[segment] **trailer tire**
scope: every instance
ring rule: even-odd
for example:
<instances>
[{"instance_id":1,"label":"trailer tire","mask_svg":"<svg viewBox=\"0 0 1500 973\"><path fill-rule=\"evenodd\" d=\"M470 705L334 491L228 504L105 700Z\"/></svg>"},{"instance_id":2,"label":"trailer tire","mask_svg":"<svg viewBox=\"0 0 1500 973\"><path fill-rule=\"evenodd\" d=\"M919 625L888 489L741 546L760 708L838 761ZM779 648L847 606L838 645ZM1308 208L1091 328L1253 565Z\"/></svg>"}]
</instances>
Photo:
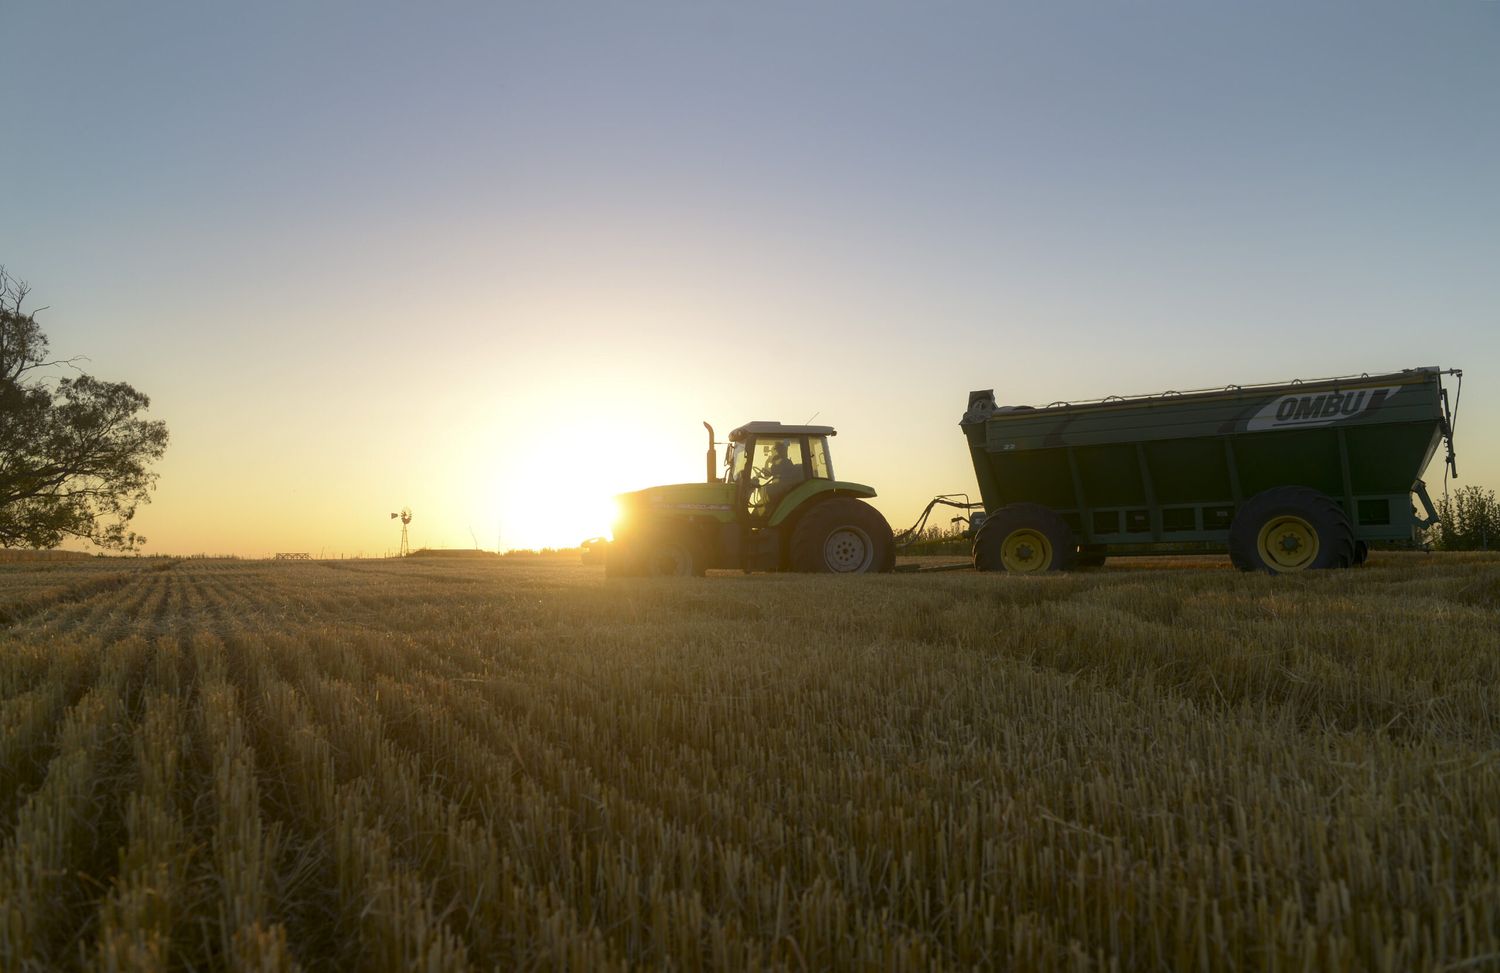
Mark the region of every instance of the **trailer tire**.
<instances>
[{"instance_id":1,"label":"trailer tire","mask_svg":"<svg viewBox=\"0 0 1500 973\"><path fill-rule=\"evenodd\" d=\"M1287 486L1265 490L1248 500L1236 514L1229 531L1229 551L1232 564L1243 571L1259 571L1275 574L1348 567L1356 562L1357 550L1352 528L1343 510L1326 495L1307 487Z\"/></svg>"},{"instance_id":2,"label":"trailer tire","mask_svg":"<svg viewBox=\"0 0 1500 973\"><path fill-rule=\"evenodd\" d=\"M800 517L792 533L789 548L789 563L793 571L813 573L884 573L894 570L895 549L892 531L883 515L873 507L854 497L834 496L817 503Z\"/></svg>"},{"instance_id":3,"label":"trailer tire","mask_svg":"<svg viewBox=\"0 0 1500 973\"><path fill-rule=\"evenodd\" d=\"M1079 545L1075 559L1075 567L1082 569L1094 569L1102 567L1106 562L1107 558L1106 549L1103 545Z\"/></svg>"},{"instance_id":4,"label":"trailer tire","mask_svg":"<svg viewBox=\"0 0 1500 973\"><path fill-rule=\"evenodd\" d=\"M972 550L975 567L977 571L1004 571L1027 574L1063 570L1073 567L1077 545L1070 528L1058 514L1043 505L1032 503L1017 503L1003 507L987 518L975 539Z\"/></svg>"}]
</instances>

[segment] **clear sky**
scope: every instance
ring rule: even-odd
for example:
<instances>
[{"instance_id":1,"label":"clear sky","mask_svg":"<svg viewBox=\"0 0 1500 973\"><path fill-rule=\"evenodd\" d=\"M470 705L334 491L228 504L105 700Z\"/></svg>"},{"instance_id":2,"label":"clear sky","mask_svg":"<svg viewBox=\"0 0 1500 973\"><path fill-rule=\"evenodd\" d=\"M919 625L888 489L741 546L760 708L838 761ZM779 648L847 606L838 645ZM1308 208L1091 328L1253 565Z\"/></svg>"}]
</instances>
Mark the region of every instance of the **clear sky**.
<instances>
[{"instance_id":1,"label":"clear sky","mask_svg":"<svg viewBox=\"0 0 1500 973\"><path fill-rule=\"evenodd\" d=\"M749 418L835 424L837 473L878 487L878 505L898 529L935 493L975 489L958 422L968 389L995 387L1001 402L1028 403L1437 365L1467 369L1458 440L1461 482L1500 483L1500 3L1140 3L130 3L2 0L5 151L0 154L0 262L30 284L55 353L88 355L92 374L135 383L173 433L154 502L135 518L151 552L382 554L399 541L388 512L413 507L412 546L568 545L605 530L611 492L701 477L705 418L723 432Z\"/></svg>"}]
</instances>

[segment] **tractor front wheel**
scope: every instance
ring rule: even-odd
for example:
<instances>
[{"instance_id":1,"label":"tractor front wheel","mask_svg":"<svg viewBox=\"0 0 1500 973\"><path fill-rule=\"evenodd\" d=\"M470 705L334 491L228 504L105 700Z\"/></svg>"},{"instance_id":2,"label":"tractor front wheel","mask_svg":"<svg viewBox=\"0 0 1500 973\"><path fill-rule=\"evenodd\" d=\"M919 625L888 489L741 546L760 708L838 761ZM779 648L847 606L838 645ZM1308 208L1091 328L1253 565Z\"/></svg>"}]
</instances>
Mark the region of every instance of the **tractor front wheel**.
<instances>
[{"instance_id":1,"label":"tractor front wheel","mask_svg":"<svg viewBox=\"0 0 1500 973\"><path fill-rule=\"evenodd\" d=\"M662 577L679 577L700 576L704 573L700 563L701 559L690 542L682 538L668 536L647 541L642 552L643 573L649 576Z\"/></svg>"},{"instance_id":2,"label":"tractor front wheel","mask_svg":"<svg viewBox=\"0 0 1500 973\"><path fill-rule=\"evenodd\" d=\"M1006 506L987 518L975 539L972 551L976 571L1003 571L1026 574L1070 569L1074 563L1076 544L1071 531L1060 516L1045 506L1033 503L1017 503Z\"/></svg>"},{"instance_id":3,"label":"tractor front wheel","mask_svg":"<svg viewBox=\"0 0 1500 973\"><path fill-rule=\"evenodd\" d=\"M640 561L629 548L617 541L610 544L604 553L604 573L607 580L638 576L643 573Z\"/></svg>"},{"instance_id":4,"label":"tractor front wheel","mask_svg":"<svg viewBox=\"0 0 1500 973\"><path fill-rule=\"evenodd\" d=\"M704 560L690 540L670 535L644 538L627 544L616 542L610 545L606 555L605 574L607 579L644 576L657 577L677 577L700 576L704 574Z\"/></svg>"},{"instance_id":5,"label":"tractor front wheel","mask_svg":"<svg viewBox=\"0 0 1500 973\"><path fill-rule=\"evenodd\" d=\"M894 569L894 539L888 523L880 512L862 501L851 497L837 496L819 502L802 516L792 533L789 552L790 567L795 571L818 573L855 573L888 572Z\"/></svg>"}]
</instances>

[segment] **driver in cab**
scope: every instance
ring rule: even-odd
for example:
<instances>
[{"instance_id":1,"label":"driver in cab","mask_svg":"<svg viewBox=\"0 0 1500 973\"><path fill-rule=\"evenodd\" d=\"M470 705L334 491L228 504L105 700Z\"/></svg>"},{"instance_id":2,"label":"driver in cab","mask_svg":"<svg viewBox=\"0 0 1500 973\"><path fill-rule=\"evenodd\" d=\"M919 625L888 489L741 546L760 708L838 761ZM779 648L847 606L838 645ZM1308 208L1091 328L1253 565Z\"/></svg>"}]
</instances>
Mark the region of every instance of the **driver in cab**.
<instances>
[{"instance_id":1,"label":"driver in cab","mask_svg":"<svg viewBox=\"0 0 1500 973\"><path fill-rule=\"evenodd\" d=\"M783 496L803 479L803 472L800 464L793 461L788 455L788 445L786 441L778 441L771 444L767 453L767 459L761 471L763 475L762 485L768 496L768 509L773 509Z\"/></svg>"}]
</instances>

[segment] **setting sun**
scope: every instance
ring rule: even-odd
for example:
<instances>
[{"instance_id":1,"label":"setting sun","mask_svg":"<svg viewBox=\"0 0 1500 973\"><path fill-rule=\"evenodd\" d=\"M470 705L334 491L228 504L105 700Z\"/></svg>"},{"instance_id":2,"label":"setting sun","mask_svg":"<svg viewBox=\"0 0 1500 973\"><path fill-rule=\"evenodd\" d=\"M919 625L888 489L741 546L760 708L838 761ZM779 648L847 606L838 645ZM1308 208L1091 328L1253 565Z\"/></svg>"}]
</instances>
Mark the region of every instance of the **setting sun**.
<instances>
[{"instance_id":1,"label":"setting sun","mask_svg":"<svg viewBox=\"0 0 1500 973\"><path fill-rule=\"evenodd\" d=\"M651 485L691 480L695 460L692 454L674 457L642 440L600 438L596 424L579 420L560 426L507 435L505 452L491 459L480 478L485 487L478 502L491 501L495 528L481 546L497 544L501 550L576 547L585 539L608 535L616 512L614 496ZM695 468L702 469L701 453Z\"/></svg>"}]
</instances>

